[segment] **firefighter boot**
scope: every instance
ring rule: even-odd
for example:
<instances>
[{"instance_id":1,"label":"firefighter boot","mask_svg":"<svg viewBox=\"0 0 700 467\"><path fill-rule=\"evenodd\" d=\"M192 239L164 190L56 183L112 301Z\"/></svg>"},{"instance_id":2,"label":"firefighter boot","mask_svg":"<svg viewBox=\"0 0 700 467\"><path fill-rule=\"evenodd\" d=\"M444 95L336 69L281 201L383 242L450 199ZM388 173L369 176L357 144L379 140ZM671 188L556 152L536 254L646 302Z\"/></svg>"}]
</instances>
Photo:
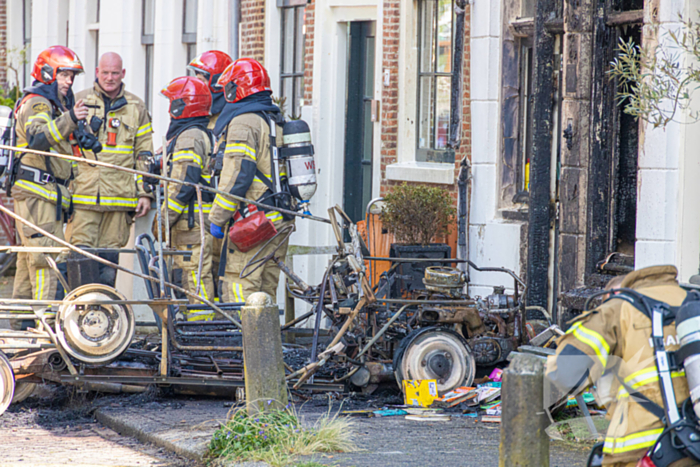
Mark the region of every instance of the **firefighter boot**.
<instances>
[{"instance_id":1,"label":"firefighter boot","mask_svg":"<svg viewBox=\"0 0 700 467\"><path fill-rule=\"evenodd\" d=\"M117 271L115 268L108 266L104 264L100 264L99 282L103 284L114 288L116 283L116 277ZM99 256L104 259L118 265L119 263L119 253L101 253Z\"/></svg>"}]
</instances>

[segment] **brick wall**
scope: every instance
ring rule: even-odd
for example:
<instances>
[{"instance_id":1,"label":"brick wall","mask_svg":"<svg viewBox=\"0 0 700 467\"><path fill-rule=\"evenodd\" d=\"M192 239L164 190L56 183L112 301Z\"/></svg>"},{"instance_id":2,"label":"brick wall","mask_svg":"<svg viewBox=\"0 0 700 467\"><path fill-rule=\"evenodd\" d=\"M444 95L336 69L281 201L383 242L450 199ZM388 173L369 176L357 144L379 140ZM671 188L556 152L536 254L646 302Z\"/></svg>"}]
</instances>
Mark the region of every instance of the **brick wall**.
<instances>
[{"instance_id":1,"label":"brick wall","mask_svg":"<svg viewBox=\"0 0 700 467\"><path fill-rule=\"evenodd\" d=\"M7 63L6 59L7 49L7 0L0 0L0 86L4 87L7 82Z\"/></svg>"},{"instance_id":2,"label":"brick wall","mask_svg":"<svg viewBox=\"0 0 700 467\"><path fill-rule=\"evenodd\" d=\"M388 69L390 74L389 86L383 87L381 118L382 126L380 163L381 169L381 195L383 196L395 185L402 183L386 180L386 166L397 162L398 114L398 65L400 20L401 16L399 0L384 0L383 56L381 73ZM470 94L470 8L467 5L465 15L463 73L463 94L462 103L463 107L461 145L456 154L455 171L455 183L451 185L437 185L448 190L456 204L457 198L457 188L456 179L459 172L459 164L462 158L466 156L471 160L471 127Z\"/></svg>"},{"instance_id":3,"label":"brick wall","mask_svg":"<svg viewBox=\"0 0 700 467\"><path fill-rule=\"evenodd\" d=\"M240 50L240 56L245 57L254 58L264 65L265 31L265 0L241 0L241 14L240 29L241 33ZM271 5L276 5L272 1Z\"/></svg>"},{"instance_id":4,"label":"brick wall","mask_svg":"<svg viewBox=\"0 0 700 467\"><path fill-rule=\"evenodd\" d=\"M7 0L0 0L0 87L5 87L7 83L7 55ZM13 201L11 198L7 198L3 192L0 196L0 201L5 206L13 210ZM9 240L4 230L0 228L0 245L5 245L9 243Z\"/></svg>"},{"instance_id":5,"label":"brick wall","mask_svg":"<svg viewBox=\"0 0 700 467\"><path fill-rule=\"evenodd\" d=\"M310 0L305 9L305 35L304 68L304 91L303 95L304 105L308 106L312 105L313 93L313 60L314 48L315 26L315 0Z\"/></svg>"}]
</instances>

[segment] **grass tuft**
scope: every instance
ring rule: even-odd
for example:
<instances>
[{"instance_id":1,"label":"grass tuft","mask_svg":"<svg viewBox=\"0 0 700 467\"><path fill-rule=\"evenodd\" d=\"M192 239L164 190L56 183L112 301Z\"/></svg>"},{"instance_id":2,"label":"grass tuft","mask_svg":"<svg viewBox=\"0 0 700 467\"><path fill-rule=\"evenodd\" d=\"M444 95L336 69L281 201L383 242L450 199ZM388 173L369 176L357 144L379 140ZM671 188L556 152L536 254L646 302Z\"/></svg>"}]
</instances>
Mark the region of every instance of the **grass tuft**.
<instances>
[{"instance_id":1,"label":"grass tuft","mask_svg":"<svg viewBox=\"0 0 700 467\"><path fill-rule=\"evenodd\" d=\"M229 420L216 431L210 443L208 456L215 465L222 465L232 461L242 462L247 461L264 462L274 467L300 465L294 463L296 456L311 455L317 453L340 452L352 452L357 450L354 440L353 422L346 417L341 418L329 412L319 419L313 426L303 427L295 410L288 405L287 409L263 412L253 417L248 416L245 408L236 409L231 415ZM313 463L304 463L303 465L316 465Z\"/></svg>"}]
</instances>

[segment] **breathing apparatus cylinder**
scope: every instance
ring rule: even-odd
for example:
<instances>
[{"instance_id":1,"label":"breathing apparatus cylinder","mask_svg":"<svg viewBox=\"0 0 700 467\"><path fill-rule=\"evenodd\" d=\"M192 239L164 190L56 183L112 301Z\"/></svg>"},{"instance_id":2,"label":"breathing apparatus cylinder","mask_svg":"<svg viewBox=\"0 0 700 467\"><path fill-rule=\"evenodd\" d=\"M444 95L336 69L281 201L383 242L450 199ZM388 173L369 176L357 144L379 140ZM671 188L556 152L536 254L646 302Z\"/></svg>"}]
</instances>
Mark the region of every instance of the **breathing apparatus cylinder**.
<instances>
[{"instance_id":1,"label":"breathing apparatus cylinder","mask_svg":"<svg viewBox=\"0 0 700 467\"><path fill-rule=\"evenodd\" d=\"M0 143L9 146L14 146L14 123L13 112L11 108L6 106L0 106ZM0 151L0 177L3 174L10 164L11 152L12 151L4 149Z\"/></svg>"},{"instance_id":2,"label":"breathing apparatus cylinder","mask_svg":"<svg viewBox=\"0 0 700 467\"><path fill-rule=\"evenodd\" d=\"M285 123L283 129L283 143L280 149L280 156L285 162L287 170L287 182L291 195L300 201L299 208L305 214L309 214L309 201L316 191L317 187L314 153L309 126L304 120L293 120Z\"/></svg>"},{"instance_id":3,"label":"breathing apparatus cylinder","mask_svg":"<svg viewBox=\"0 0 700 467\"><path fill-rule=\"evenodd\" d=\"M676 354L682 356L689 391L695 414L700 418L700 300L687 301L679 310L676 317L676 330L680 343L680 347Z\"/></svg>"}]
</instances>

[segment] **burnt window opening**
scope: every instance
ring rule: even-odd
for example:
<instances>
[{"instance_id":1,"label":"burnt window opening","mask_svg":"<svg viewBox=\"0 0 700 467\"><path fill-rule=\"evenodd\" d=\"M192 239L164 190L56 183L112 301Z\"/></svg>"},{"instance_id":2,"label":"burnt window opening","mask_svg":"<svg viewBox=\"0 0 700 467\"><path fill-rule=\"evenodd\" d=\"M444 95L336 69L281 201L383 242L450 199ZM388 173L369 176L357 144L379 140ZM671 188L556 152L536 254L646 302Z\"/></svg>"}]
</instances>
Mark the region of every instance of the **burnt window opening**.
<instances>
[{"instance_id":1,"label":"burnt window opening","mask_svg":"<svg viewBox=\"0 0 700 467\"><path fill-rule=\"evenodd\" d=\"M534 50L532 37L520 39L520 101L519 134L519 153L516 168L517 192L513 202L526 202L530 186L530 162L532 154L533 145L532 136L532 126L528 123L532 121L533 97L534 69Z\"/></svg>"},{"instance_id":2,"label":"burnt window opening","mask_svg":"<svg viewBox=\"0 0 700 467\"><path fill-rule=\"evenodd\" d=\"M623 11L642 10L644 7L644 0L613 0L612 5L612 10L617 11Z\"/></svg>"},{"instance_id":3,"label":"burnt window opening","mask_svg":"<svg viewBox=\"0 0 700 467\"><path fill-rule=\"evenodd\" d=\"M613 204L611 211L613 218L611 222L612 231L611 236L610 253L615 252L634 257L634 253L636 237L637 183L639 129L638 118L624 112L624 102L616 106L617 120L616 157L614 158L611 200ZM628 42L631 38L634 42L641 45L641 26L631 26L626 28L621 28L620 38Z\"/></svg>"}]
</instances>

